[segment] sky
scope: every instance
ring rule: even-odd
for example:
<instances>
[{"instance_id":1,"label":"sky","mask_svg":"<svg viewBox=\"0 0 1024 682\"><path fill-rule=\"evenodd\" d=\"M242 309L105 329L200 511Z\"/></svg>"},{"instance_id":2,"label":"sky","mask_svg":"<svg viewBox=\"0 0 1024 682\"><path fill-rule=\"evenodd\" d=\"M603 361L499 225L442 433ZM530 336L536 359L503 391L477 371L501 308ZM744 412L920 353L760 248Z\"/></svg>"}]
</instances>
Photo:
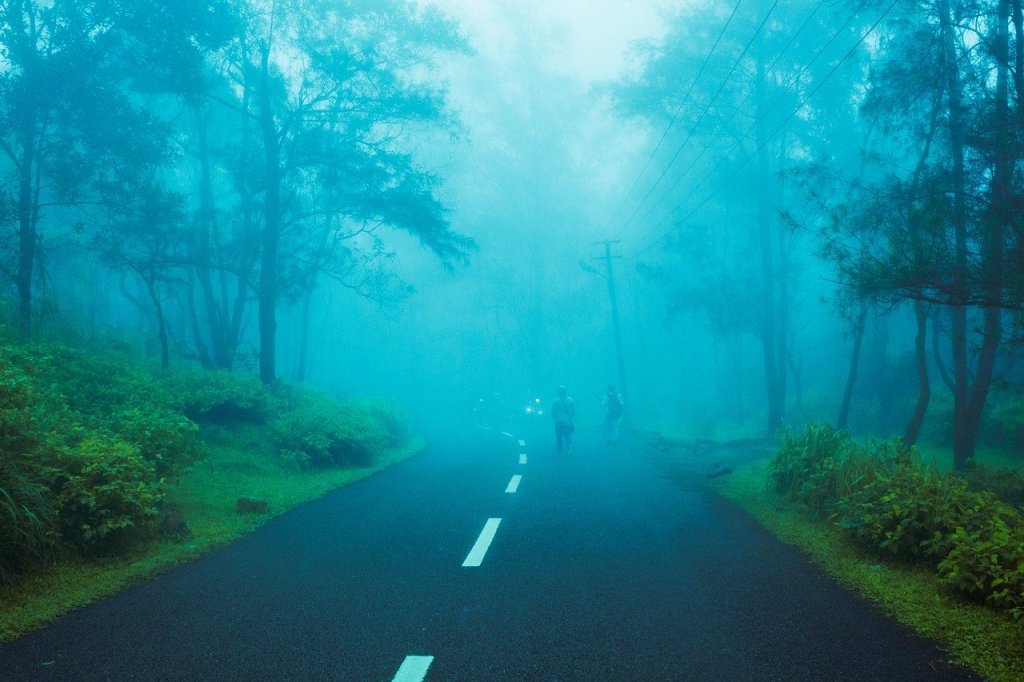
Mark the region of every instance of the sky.
<instances>
[{"instance_id":1,"label":"sky","mask_svg":"<svg viewBox=\"0 0 1024 682\"><path fill-rule=\"evenodd\" d=\"M475 52L454 56L437 65L464 130L456 142L441 136L424 149L423 161L445 181L442 192L454 229L475 238L480 247L469 267L447 273L408 237L395 232L386 238L400 255L395 267L418 292L392 317L346 298L344 306L361 306L363 313L330 335L355 361L337 376L339 389L359 392L367 386L403 401L410 385L426 396L442 385L456 391L481 390L521 382L545 395L562 382L583 383L558 366L573 367L602 387L612 369L605 279L579 268L580 261L591 261L611 209L621 200L650 149L650 133L637 122L627 125L610 113L599 92L602 85L618 80L629 66L627 55L635 41L659 38L664 30L662 14L681 2L614 0L429 0L460 25ZM628 295L624 288L624 314L629 314ZM378 339L370 348L363 344L366 338ZM411 346L425 351L410 355Z\"/></svg>"},{"instance_id":2,"label":"sky","mask_svg":"<svg viewBox=\"0 0 1024 682\"><path fill-rule=\"evenodd\" d=\"M507 17L519 15L529 16L541 34L537 38L547 40L552 48L547 66L588 83L617 78L629 64L626 57L630 44L635 41L663 35L662 15L666 8L678 6L680 2L661 2L638 0L429 0L447 14L459 21L475 49L486 57L499 61L509 42L514 40Z\"/></svg>"}]
</instances>

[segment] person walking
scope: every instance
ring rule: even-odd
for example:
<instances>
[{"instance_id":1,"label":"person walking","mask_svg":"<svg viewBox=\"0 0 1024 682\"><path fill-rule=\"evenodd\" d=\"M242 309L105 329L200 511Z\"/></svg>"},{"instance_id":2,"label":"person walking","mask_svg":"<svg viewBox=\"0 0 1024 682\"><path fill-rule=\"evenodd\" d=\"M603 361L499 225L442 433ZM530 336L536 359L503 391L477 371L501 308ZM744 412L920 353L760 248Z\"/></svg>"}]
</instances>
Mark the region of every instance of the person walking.
<instances>
[{"instance_id":1,"label":"person walking","mask_svg":"<svg viewBox=\"0 0 1024 682\"><path fill-rule=\"evenodd\" d=\"M620 423L622 418L624 405L621 396L616 390L614 385L609 385L608 390L603 399L603 405L605 413L606 437L607 443L612 444L618 441L620 431Z\"/></svg>"},{"instance_id":2,"label":"person walking","mask_svg":"<svg viewBox=\"0 0 1024 682\"><path fill-rule=\"evenodd\" d=\"M568 396L566 386L561 386L558 390L558 397L554 402L550 412L554 421L557 452L560 454L564 452L571 452L573 444L572 437L574 430L574 404L572 398Z\"/></svg>"}]
</instances>

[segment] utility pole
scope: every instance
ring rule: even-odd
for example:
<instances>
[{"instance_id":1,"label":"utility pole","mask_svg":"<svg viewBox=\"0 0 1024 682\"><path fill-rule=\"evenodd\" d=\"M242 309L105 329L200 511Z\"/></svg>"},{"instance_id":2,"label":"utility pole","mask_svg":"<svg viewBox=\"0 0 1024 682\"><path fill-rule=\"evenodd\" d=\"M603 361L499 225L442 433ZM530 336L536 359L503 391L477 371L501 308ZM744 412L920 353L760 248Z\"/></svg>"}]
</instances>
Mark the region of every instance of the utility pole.
<instances>
[{"instance_id":1,"label":"utility pole","mask_svg":"<svg viewBox=\"0 0 1024 682\"><path fill-rule=\"evenodd\" d=\"M620 256L612 256L612 245L619 242L617 240L606 240L602 242L595 242L595 246L603 244L605 252L604 256L596 256L595 260L603 259L606 264L606 277L611 305L618 371L618 388L624 402L629 405L621 330L617 302L617 297L613 272L613 259Z\"/></svg>"}]
</instances>

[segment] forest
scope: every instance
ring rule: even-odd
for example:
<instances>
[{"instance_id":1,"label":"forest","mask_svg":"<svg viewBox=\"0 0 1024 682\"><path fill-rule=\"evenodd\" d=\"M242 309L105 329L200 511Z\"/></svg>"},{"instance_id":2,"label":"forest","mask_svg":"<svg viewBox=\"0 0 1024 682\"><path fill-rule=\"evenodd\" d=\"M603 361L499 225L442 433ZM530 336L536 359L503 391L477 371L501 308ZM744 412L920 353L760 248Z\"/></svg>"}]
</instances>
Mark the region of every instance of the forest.
<instances>
[{"instance_id":1,"label":"forest","mask_svg":"<svg viewBox=\"0 0 1024 682\"><path fill-rule=\"evenodd\" d=\"M412 447L414 427L470 423L485 404L489 419L522 418L522 407L569 385L584 422L597 422L604 388L618 383L634 430L679 439L771 438L779 452L764 476L782 498L816 518L836 520L863 547L934 568L952 591L1021 618L1024 544L1024 367L1020 363L1024 290L1024 0L718 0L609 3L590 14L568 3L377 0L24 0L0 2L0 265L0 512L0 584L63 558L125 554L159 534L181 496L170 491L209 461L254 447L261 471L318 473L375 466ZM245 492L232 488L218 503L230 511ZM878 506L883 498L917 501L900 509ZM122 484L98 493L115 469ZM989 551L999 571L973 561Z\"/></svg>"}]
</instances>

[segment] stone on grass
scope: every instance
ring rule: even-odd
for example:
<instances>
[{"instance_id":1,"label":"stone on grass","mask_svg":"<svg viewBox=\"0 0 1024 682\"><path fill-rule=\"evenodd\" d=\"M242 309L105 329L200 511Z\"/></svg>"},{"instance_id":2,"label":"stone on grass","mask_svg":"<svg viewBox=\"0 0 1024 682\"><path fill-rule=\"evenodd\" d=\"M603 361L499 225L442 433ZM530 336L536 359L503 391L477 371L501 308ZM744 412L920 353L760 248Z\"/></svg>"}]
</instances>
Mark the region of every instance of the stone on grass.
<instances>
[{"instance_id":1,"label":"stone on grass","mask_svg":"<svg viewBox=\"0 0 1024 682\"><path fill-rule=\"evenodd\" d=\"M235 509L238 514L265 514L270 512L269 504L265 501L260 499L246 497L242 497L237 500Z\"/></svg>"}]
</instances>

